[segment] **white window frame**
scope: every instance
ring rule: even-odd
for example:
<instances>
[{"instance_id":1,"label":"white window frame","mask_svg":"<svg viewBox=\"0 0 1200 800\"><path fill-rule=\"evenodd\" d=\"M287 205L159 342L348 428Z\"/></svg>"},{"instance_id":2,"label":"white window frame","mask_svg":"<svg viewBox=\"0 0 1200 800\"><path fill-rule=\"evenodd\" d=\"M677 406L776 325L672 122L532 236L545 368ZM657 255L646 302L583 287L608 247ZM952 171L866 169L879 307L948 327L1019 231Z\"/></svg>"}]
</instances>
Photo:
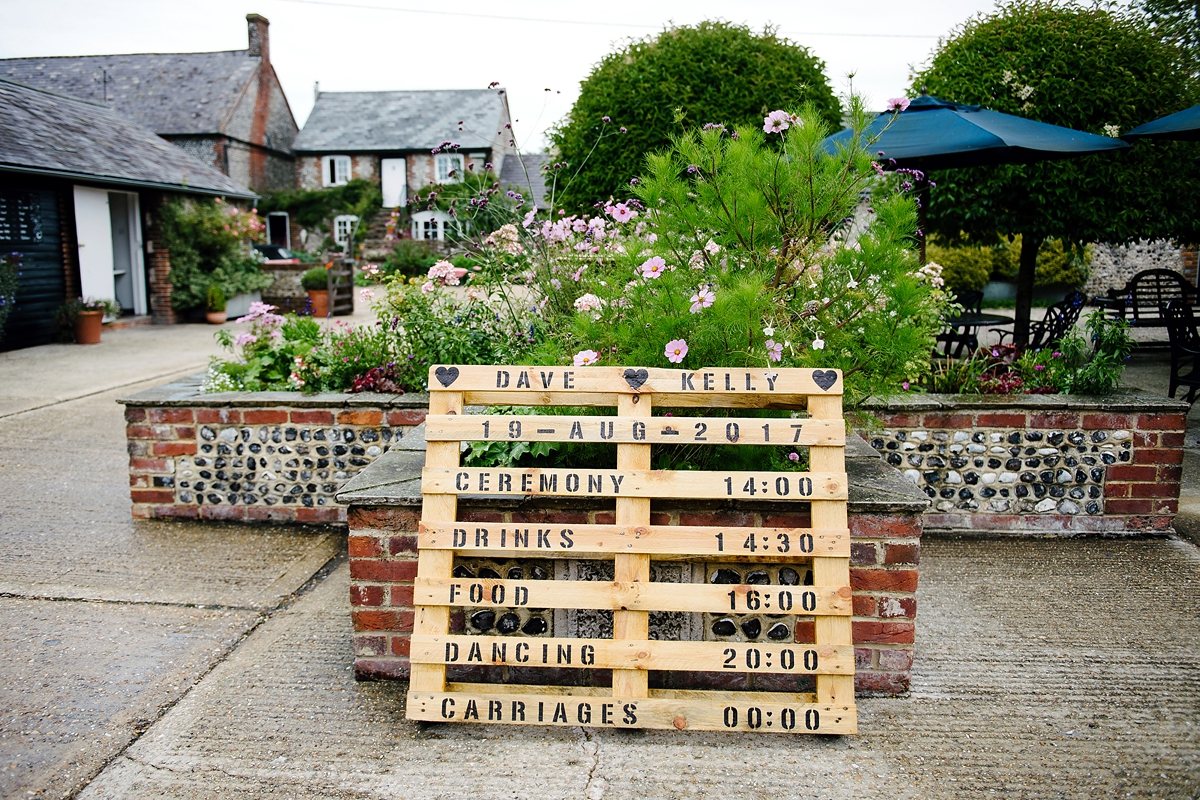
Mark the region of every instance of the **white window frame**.
<instances>
[{"instance_id":1,"label":"white window frame","mask_svg":"<svg viewBox=\"0 0 1200 800\"><path fill-rule=\"evenodd\" d=\"M473 152L468 155L467 162L468 165L473 165L474 170L479 173L482 173L484 166L487 162L486 152Z\"/></svg>"},{"instance_id":2,"label":"white window frame","mask_svg":"<svg viewBox=\"0 0 1200 800\"><path fill-rule=\"evenodd\" d=\"M419 212L413 214L411 232L413 239L423 241L446 241L447 235L451 231L451 226L456 224L454 219L448 214L439 210L428 210ZM457 227L462 231L462 224Z\"/></svg>"},{"instance_id":3,"label":"white window frame","mask_svg":"<svg viewBox=\"0 0 1200 800\"><path fill-rule=\"evenodd\" d=\"M322 157L321 163L322 173L322 184L326 187L346 185L352 177L352 167L350 155L328 155Z\"/></svg>"},{"instance_id":4,"label":"white window frame","mask_svg":"<svg viewBox=\"0 0 1200 800\"><path fill-rule=\"evenodd\" d=\"M456 153L444 153L435 155L434 172L435 183L456 183L461 181L463 171L465 167L465 159L463 155ZM452 170L456 172L454 176L448 175Z\"/></svg>"},{"instance_id":5,"label":"white window frame","mask_svg":"<svg viewBox=\"0 0 1200 800\"><path fill-rule=\"evenodd\" d=\"M354 215L339 215L334 218L333 223L333 240L345 250L348 248L349 242L354 229L355 224L359 218Z\"/></svg>"}]
</instances>

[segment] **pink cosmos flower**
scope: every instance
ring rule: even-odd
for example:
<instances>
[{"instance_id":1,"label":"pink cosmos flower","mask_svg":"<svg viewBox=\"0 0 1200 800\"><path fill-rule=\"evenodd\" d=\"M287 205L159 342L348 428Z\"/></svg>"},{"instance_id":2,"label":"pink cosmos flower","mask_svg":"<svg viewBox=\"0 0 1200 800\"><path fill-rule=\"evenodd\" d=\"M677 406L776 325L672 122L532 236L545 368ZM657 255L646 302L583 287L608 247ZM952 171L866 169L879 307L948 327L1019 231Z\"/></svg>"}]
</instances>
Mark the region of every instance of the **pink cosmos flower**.
<instances>
[{"instance_id":1,"label":"pink cosmos flower","mask_svg":"<svg viewBox=\"0 0 1200 800\"><path fill-rule=\"evenodd\" d=\"M589 293L581 296L574 301L574 306L576 310L583 312L597 311L601 309L603 305L603 301L599 297L594 294Z\"/></svg>"},{"instance_id":2,"label":"pink cosmos flower","mask_svg":"<svg viewBox=\"0 0 1200 800\"><path fill-rule=\"evenodd\" d=\"M666 268L666 263L662 257L654 256L649 259L641 265L640 269L643 277L649 279L656 279L662 275Z\"/></svg>"},{"instance_id":3,"label":"pink cosmos flower","mask_svg":"<svg viewBox=\"0 0 1200 800\"><path fill-rule=\"evenodd\" d=\"M240 333L235 338L234 342L236 346L244 346L248 344L256 342L258 337L250 333Z\"/></svg>"},{"instance_id":4,"label":"pink cosmos flower","mask_svg":"<svg viewBox=\"0 0 1200 800\"><path fill-rule=\"evenodd\" d=\"M707 285L702 287L691 298L692 305L689 309L691 313L699 313L703 308L707 308L712 306L715 300L715 294Z\"/></svg>"},{"instance_id":5,"label":"pink cosmos flower","mask_svg":"<svg viewBox=\"0 0 1200 800\"><path fill-rule=\"evenodd\" d=\"M574 356L574 366L579 367L593 365L600 359L600 354L593 350L585 350L578 353Z\"/></svg>"},{"instance_id":6,"label":"pink cosmos flower","mask_svg":"<svg viewBox=\"0 0 1200 800\"><path fill-rule=\"evenodd\" d=\"M783 345L770 339L767 339L765 343L769 360L776 362L781 361Z\"/></svg>"},{"instance_id":7,"label":"pink cosmos flower","mask_svg":"<svg viewBox=\"0 0 1200 800\"><path fill-rule=\"evenodd\" d=\"M911 100L907 97L899 97L889 99L886 111L905 111L910 105Z\"/></svg>"},{"instance_id":8,"label":"pink cosmos flower","mask_svg":"<svg viewBox=\"0 0 1200 800\"><path fill-rule=\"evenodd\" d=\"M618 222L623 223L628 221L636 216L636 212L628 207L627 203L617 203L612 209L610 213L613 218Z\"/></svg>"},{"instance_id":9,"label":"pink cosmos flower","mask_svg":"<svg viewBox=\"0 0 1200 800\"><path fill-rule=\"evenodd\" d=\"M764 119L763 131L769 133L781 133L786 130L791 126L791 117L785 112L781 110L771 111Z\"/></svg>"},{"instance_id":10,"label":"pink cosmos flower","mask_svg":"<svg viewBox=\"0 0 1200 800\"><path fill-rule=\"evenodd\" d=\"M788 453L788 459L794 462L799 462L800 458L799 454L795 452Z\"/></svg>"},{"instance_id":11,"label":"pink cosmos flower","mask_svg":"<svg viewBox=\"0 0 1200 800\"><path fill-rule=\"evenodd\" d=\"M675 363L681 363L688 352L688 346L685 340L681 339L677 339L667 343L665 347L664 353L670 362Z\"/></svg>"},{"instance_id":12,"label":"pink cosmos flower","mask_svg":"<svg viewBox=\"0 0 1200 800\"><path fill-rule=\"evenodd\" d=\"M704 250L711 255L717 255L721 250L721 248L714 240L710 239L705 246Z\"/></svg>"}]
</instances>

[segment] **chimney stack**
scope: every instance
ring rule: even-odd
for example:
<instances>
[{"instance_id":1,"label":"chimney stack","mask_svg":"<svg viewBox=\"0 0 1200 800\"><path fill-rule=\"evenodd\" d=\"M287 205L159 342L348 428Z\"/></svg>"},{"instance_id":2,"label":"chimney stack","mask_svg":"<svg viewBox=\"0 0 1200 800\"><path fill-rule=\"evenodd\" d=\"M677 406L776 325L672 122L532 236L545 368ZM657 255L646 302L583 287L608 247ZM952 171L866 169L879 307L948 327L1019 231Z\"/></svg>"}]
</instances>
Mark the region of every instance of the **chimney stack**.
<instances>
[{"instance_id":1,"label":"chimney stack","mask_svg":"<svg viewBox=\"0 0 1200 800\"><path fill-rule=\"evenodd\" d=\"M249 44L249 56L260 58L264 64L270 64L269 51L269 20L259 14L251 13L246 16L248 24Z\"/></svg>"}]
</instances>

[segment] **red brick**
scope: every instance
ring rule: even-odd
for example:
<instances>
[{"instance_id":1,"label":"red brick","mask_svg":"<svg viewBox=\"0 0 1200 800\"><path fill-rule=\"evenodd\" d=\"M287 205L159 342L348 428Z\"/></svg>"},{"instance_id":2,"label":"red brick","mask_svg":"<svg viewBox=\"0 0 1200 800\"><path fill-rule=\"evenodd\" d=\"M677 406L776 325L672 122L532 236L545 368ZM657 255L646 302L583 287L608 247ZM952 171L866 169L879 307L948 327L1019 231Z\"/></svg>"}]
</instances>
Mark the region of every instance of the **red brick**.
<instances>
[{"instance_id":1,"label":"red brick","mask_svg":"<svg viewBox=\"0 0 1200 800\"><path fill-rule=\"evenodd\" d=\"M246 508L246 519L251 520L257 520L281 522L287 522L294 521L295 517L295 508L292 506L250 506Z\"/></svg>"},{"instance_id":2,"label":"red brick","mask_svg":"<svg viewBox=\"0 0 1200 800\"><path fill-rule=\"evenodd\" d=\"M805 643L811 643L815 641L815 622L811 621L797 621L794 625L794 638L796 642Z\"/></svg>"},{"instance_id":3,"label":"red brick","mask_svg":"<svg viewBox=\"0 0 1200 800\"><path fill-rule=\"evenodd\" d=\"M911 597L896 598L892 597L880 597L878 603L878 616L882 618L916 618L916 599Z\"/></svg>"},{"instance_id":4,"label":"red brick","mask_svg":"<svg viewBox=\"0 0 1200 800\"><path fill-rule=\"evenodd\" d=\"M1182 464L1183 460L1183 453L1182 449L1137 449L1134 454L1134 464Z\"/></svg>"},{"instance_id":5,"label":"red brick","mask_svg":"<svg viewBox=\"0 0 1200 800\"><path fill-rule=\"evenodd\" d=\"M594 524L608 525L615 524L615 513L606 511L594 513Z\"/></svg>"},{"instance_id":6,"label":"red brick","mask_svg":"<svg viewBox=\"0 0 1200 800\"><path fill-rule=\"evenodd\" d=\"M852 542L851 546L850 563L856 565L874 565L878 563L876 544L872 542Z\"/></svg>"},{"instance_id":7,"label":"red brick","mask_svg":"<svg viewBox=\"0 0 1200 800\"><path fill-rule=\"evenodd\" d=\"M977 415L976 424L980 427L993 427L1022 428L1026 427L1026 415L1023 413L981 413Z\"/></svg>"},{"instance_id":8,"label":"red brick","mask_svg":"<svg viewBox=\"0 0 1200 800\"><path fill-rule=\"evenodd\" d=\"M350 508L349 515L349 528L354 529L371 529L393 531L416 531L420 516L419 509L383 506L363 507L359 506Z\"/></svg>"},{"instance_id":9,"label":"red brick","mask_svg":"<svg viewBox=\"0 0 1200 800\"><path fill-rule=\"evenodd\" d=\"M129 477L131 488L148 487L150 484L150 475L143 474L133 475L132 473Z\"/></svg>"},{"instance_id":10,"label":"red brick","mask_svg":"<svg viewBox=\"0 0 1200 800\"><path fill-rule=\"evenodd\" d=\"M459 521L468 522L478 522L499 523L505 521L503 512L477 510L479 509L466 509L459 512ZM416 530L415 524L410 530Z\"/></svg>"},{"instance_id":11,"label":"red brick","mask_svg":"<svg viewBox=\"0 0 1200 800\"><path fill-rule=\"evenodd\" d=\"M854 648L855 670L868 670L873 668L875 650L871 648Z\"/></svg>"},{"instance_id":12,"label":"red brick","mask_svg":"<svg viewBox=\"0 0 1200 800\"><path fill-rule=\"evenodd\" d=\"M191 442L156 442L152 449L154 455L163 456L172 456L195 455L197 452L197 444L193 441Z\"/></svg>"},{"instance_id":13,"label":"red brick","mask_svg":"<svg viewBox=\"0 0 1200 800\"><path fill-rule=\"evenodd\" d=\"M1160 413L1156 414L1141 414L1138 418L1137 427L1144 430L1159 430L1180 431L1185 428L1185 416L1181 413Z\"/></svg>"},{"instance_id":14,"label":"red brick","mask_svg":"<svg viewBox=\"0 0 1200 800\"><path fill-rule=\"evenodd\" d=\"M354 664L355 670L355 679L359 681L380 680L408 680L410 676L410 664L408 659L356 659Z\"/></svg>"},{"instance_id":15,"label":"red brick","mask_svg":"<svg viewBox=\"0 0 1200 800\"><path fill-rule=\"evenodd\" d=\"M1133 431L1131 434L1131 440L1135 447L1145 447L1156 448L1159 446L1160 434L1140 431Z\"/></svg>"},{"instance_id":16,"label":"red brick","mask_svg":"<svg viewBox=\"0 0 1200 800\"><path fill-rule=\"evenodd\" d=\"M232 521L244 520L247 508L243 506L216 505L205 505L199 507L201 519Z\"/></svg>"},{"instance_id":17,"label":"red brick","mask_svg":"<svg viewBox=\"0 0 1200 800\"><path fill-rule=\"evenodd\" d=\"M907 428L922 427L923 423L920 414L915 414L898 413L894 414L884 414L880 416L886 428Z\"/></svg>"},{"instance_id":18,"label":"red brick","mask_svg":"<svg viewBox=\"0 0 1200 800\"><path fill-rule=\"evenodd\" d=\"M1164 433L1160 434L1160 444L1162 447L1181 448L1185 445L1185 433Z\"/></svg>"},{"instance_id":19,"label":"red brick","mask_svg":"<svg viewBox=\"0 0 1200 800\"><path fill-rule=\"evenodd\" d=\"M1155 500L1154 505L1154 513L1165 513L1174 514L1178 513L1178 499L1167 499L1165 500Z\"/></svg>"},{"instance_id":20,"label":"red brick","mask_svg":"<svg viewBox=\"0 0 1200 800\"><path fill-rule=\"evenodd\" d=\"M886 545L884 564L919 564L920 556L920 545L916 543L910 544L890 543Z\"/></svg>"},{"instance_id":21,"label":"red brick","mask_svg":"<svg viewBox=\"0 0 1200 800\"><path fill-rule=\"evenodd\" d=\"M1131 484L1120 482L1112 482L1106 484L1104 491L1106 498L1115 498L1128 497L1130 494L1130 488Z\"/></svg>"},{"instance_id":22,"label":"red brick","mask_svg":"<svg viewBox=\"0 0 1200 800\"><path fill-rule=\"evenodd\" d=\"M338 423L341 424L374 426L382 424L383 420L383 412L375 410L347 410L338 413Z\"/></svg>"},{"instance_id":23,"label":"red brick","mask_svg":"<svg viewBox=\"0 0 1200 800\"><path fill-rule=\"evenodd\" d=\"M672 515L669 513L652 511L650 517L650 523L653 525L672 525Z\"/></svg>"},{"instance_id":24,"label":"red brick","mask_svg":"<svg viewBox=\"0 0 1200 800\"><path fill-rule=\"evenodd\" d=\"M142 408L125 408L125 419L128 423L132 423L144 421L146 418L146 409Z\"/></svg>"},{"instance_id":25,"label":"red brick","mask_svg":"<svg viewBox=\"0 0 1200 800\"><path fill-rule=\"evenodd\" d=\"M920 515L855 514L850 516L849 525L851 536L855 538L893 537L898 538L919 538L922 531L922 519Z\"/></svg>"},{"instance_id":26,"label":"red brick","mask_svg":"<svg viewBox=\"0 0 1200 800\"><path fill-rule=\"evenodd\" d=\"M763 527L803 528L807 528L811 527L811 515L806 513L770 513L764 515L763 522Z\"/></svg>"},{"instance_id":27,"label":"red brick","mask_svg":"<svg viewBox=\"0 0 1200 800\"><path fill-rule=\"evenodd\" d=\"M332 424L334 420L333 412L324 410L290 410L290 421L294 423L327 424Z\"/></svg>"},{"instance_id":28,"label":"red brick","mask_svg":"<svg viewBox=\"0 0 1200 800\"><path fill-rule=\"evenodd\" d=\"M513 512L510 520L514 523L551 524L588 524L588 513L584 511L571 511L552 509L545 510L534 510L522 512Z\"/></svg>"},{"instance_id":29,"label":"red brick","mask_svg":"<svg viewBox=\"0 0 1200 800\"><path fill-rule=\"evenodd\" d=\"M870 671L856 672L855 679L855 691L863 693L869 692L887 694L906 694L909 690L911 676L906 673L886 673Z\"/></svg>"},{"instance_id":30,"label":"red brick","mask_svg":"<svg viewBox=\"0 0 1200 800\"><path fill-rule=\"evenodd\" d=\"M354 639L354 652L356 656L381 656L387 654L388 645L387 636L356 636Z\"/></svg>"},{"instance_id":31,"label":"red brick","mask_svg":"<svg viewBox=\"0 0 1200 800\"><path fill-rule=\"evenodd\" d=\"M249 424L279 424L288 422L288 411L279 409L257 409L243 411L243 422Z\"/></svg>"},{"instance_id":32,"label":"red brick","mask_svg":"<svg viewBox=\"0 0 1200 800\"><path fill-rule=\"evenodd\" d=\"M410 585L394 585L390 586L390 596L389 605L396 607L406 607L410 608L414 605L413 600L414 587Z\"/></svg>"},{"instance_id":33,"label":"red brick","mask_svg":"<svg viewBox=\"0 0 1200 800\"><path fill-rule=\"evenodd\" d=\"M1107 476L1108 481L1139 481L1144 482L1156 480L1157 470L1152 466L1138 466L1126 464L1118 464L1108 467Z\"/></svg>"},{"instance_id":34,"label":"red brick","mask_svg":"<svg viewBox=\"0 0 1200 800\"><path fill-rule=\"evenodd\" d=\"M199 506L172 504L154 507L153 516L156 518L166 518L195 519L199 517Z\"/></svg>"},{"instance_id":35,"label":"red brick","mask_svg":"<svg viewBox=\"0 0 1200 800\"><path fill-rule=\"evenodd\" d=\"M194 413L192 409L158 408L147 411L147 420L156 423L190 423L194 422Z\"/></svg>"},{"instance_id":36,"label":"red brick","mask_svg":"<svg viewBox=\"0 0 1200 800\"><path fill-rule=\"evenodd\" d=\"M350 599L353 606L381 606L384 604L385 592L385 587L381 585L351 585L350 590Z\"/></svg>"},{"instance_id":37,"label":"red brick","mask_svg":"<svg viewBox=\"0 0 1200 800\"><path fill-rule=\"evenodd\" d=\"M415 426L420 424L425 421L428 412L423 409L396 409L388 411L386 417L388 425L397 426Z\"/></svg>"},{"instance_id":38,"label":"red brick","mask_svg":"<svg viewBox=\"0 0 1200 800\"><path fill-rule=\"evenodd\" d=\"M388 550L389 554L394 556L403 553L413 553L417 552L417 536L414 534L390 537L388 544Z\"/></svg>"},{"instance_id":39,"label":"red brick","mask_svg":"<svg viewBox=\"0 0 1200 800\"><path fill-rule=\"evenodd\" d=\"M145 425L127 425L126 434L127 439L145 439L158 440L170 438L171 427L167 426Z\"/></svg>"},{"instance_id":40,"label":"red brick","mask_svg":"<svg viewBox=\"0 0 1200 800\"><path fill-rule=\"evenodd\" d=\"M409 632L413 631L414 612L408 611L353 609L352 615L355 631L396 631Z\"/></svg>"},{"instance_id":41,"label":"red brick","mask_svg":"<svg viewBox=\"0 0 1200 800\"><path fill-rule=\"evenodd\" d=\"M804 675L798 676L785 674L759 673L751 673L750 677L752 682L752 688L757 691L780 692L794 693L801 692L811 692L815 690L814 676ZM712 680L700 684L696 688L705 689L726 689L725 683L731 676L727 673L700 673L706 677L711 676ZM677 675L687 673L673 673ZM739 687L727 687L734 689Z\"/></svg>"},{"instance_id":42,"label":"red brick","mask_svg":"<svg viewBox=\"0 0 1200 800\"><path fill-rule=\"evenodd\" d=\"M296 509L295 518L297 522L322 523L335 523L342 520L343 509L335 507L317 508L308 508L302 507Z\"/></svg>"},{"instance_id":43,"label":"red brick","mask_svg":"<svg viewBox=\"0 0 1200 800\"><path fill-rule=\"evenodd\" d=\"M685 526L751 527L756 525L756 514L731 511L693 512L681 511L679 515L679 524Z\"/></svg>"},{"instance_id":44,"label":"red brick","mask_svg":"<svg viewBox=\"0 0 1200 800\"><path fill-rule=\"evenodd\" d=\"M402 635L390 637L391 647L391 652L393 655L406 657L410 655L410 650L411 640L410 636Z\"/></svg>"},{"instance_id":45,"label":"red brick","mask_svg":"<svg viewBox=\"0 0 1200 800\"><path fill-rule=\"evenodd\" d=\"M174 428L174 437L178 439L196 439L196 432L195 427L179 426Z\"/></svg>"},{"instance_id":46,"label":"red brick","mask_svg":"<svg viewBox=\"0 0 1200 800\"><path fill-rule=\"evenodd\" d=\"M363 560L351 558L350 563L351 578L355 580L382 582L412 582L416 575L417 561L393 561Z\"/></svg>"},{"instance_id":47,"label":"red brick","mask_svg":"<svg viewBox=\"0 0 1200 800\"><path fill-rule=\"evenodd\" d=\"M134 518L143 519L153 518L153 507L144 505L134 504L131 507L131 514Z\"/></svg>"},{"instance_id":48,"label":"red brick","mask_svg":"<svg viewBox=\"0 0 1200 800\"><path fill-rule=\"evenodd\" d=\"M874 642L881 643L913 643L915 626L913 622L886 622L869 620L865 621L852 621L854 643Z\"/></svg>"},{"instance_id":49,"label":"red brick","mask_svg":"<svg viewBox=\"0 0 1200 800\"><path fill-rule=\"evenodd\" d=\"M165 503L172 504L175 499L173 490L133 490L131 493L131 500L136 503Z\"/></svg>"},{"instance_id":50,"label":"red brick","mask_svg":"<svg viewBox=\"0 0 1200 800\"><path fill-rule=\"evenodd\" d=\"M1110 430L1129 429L1135 427L1133 417L1129 415L1106 413L1087 413L1082 416L1081 427L1086 430Z\"/></svg>"},{"instance_id":51,"label":"red brick","mask_svg":"<svg viewBox=\"0 0 1200 800\"><path fill-rule=\"evenodd\" d=\"M742 691L748 688L748 674L731 671L727 673L721 673L697 671L681 671L670 674L670 682L673 688L680 689L702 689L732 691Z\"/></svg>"},{"instance_id":52,"label":"red brick","mask_svg":"<svg viewBox=\"0 0 1200 800\"><path fill-rule=\"evenodd\" d=\"M1108 497L1105 503L1105 514L1147 514L1152 512L1153 508L1153 501L1149 499L1120 499Z\"/></svg>"},{"instance_id":53,"label":"red brick","mask_svg":"<svg viewBox=\"0 0 1200 800\"><path fill-rule=\"evenodd\" d=\"M237 424L242 422L242 413L240 410L228 409L202 408L196 410L195 414L197 423L211 424Z\"/></svg>"},{"instance_id":54,"label":"red brick","mask_svg":"<svg viewBox=\"0 0 1200 800\"><path fill-rule=\"evenodd\" d=\"M166 473L171 471L171 463L164 459L138 458L131 458L130 463L130 472L136 472L159 473Z\"/></svg>"},{"instance_id":55,"label":"red brick","mask_svg":"<svg viewBox=\"0 0 1200 800\"><path fill-rule=\"evenodd\" d=\"M973 421L971 415L967 414L958 414L950 413L946 414L938 413L927 413L925 416L925 427L929 428L954 429L966 429L972 427Z\"/></svg>"},{"instance_id":56,"label":"red brick","mask_svg":"<svg viewBox=\"0 0 1200 800\"><path fill-rule=\"evenodd\" d=\"M913 651L905 649L877 649L879 670L894 671L904 671L911 670L913 663Z\"/></svg>"},{"instance_id":57,"label":"red brick","mask_svg":"<svg viewBox=\"0 0 1200 800\"><path fill-rule=\"evenodd\" d=\"M860 594L854 594L852 599L853 601L853 614L856 616L876 616L876 600L873 596Z\"/></svg>"},{"instance_id":58,"label":"red brick","mask_svg":"<svg viewBox=\"0 0 1200 800\"><path fill-rule=\"evenodd\" d=\"M1079 415L1075 413L1034 413L1030 414L1029 427L1036 429L1073 429L1079 427Z\"/></svg>"},{"instance_id":59,"label":"red brick","mask_svg":"<svg viewBox=\"0 0 1200 800\"><path fill-rule=\"evenodd\" d=\"M915 592L917 588L918 570L851 569L851 586L856 591L888 591Z\"/></svg>"},{"instance_id":60,"label":"red brick","mask_svg":"<svg viewBox=\"0 0 1200 800\"><path fill-rule=\"evenodd\" d=\"M351 558L377 558L383 555L382 541L378 538L366 536L350 535L348 538L348 553Z\"/></svg>"},{"instance_id":61,"label":"red brick","mask_svg":"<svg viewBox=\"0 0 1200 800\"><path fill-rule=\"evenodd\" d=\"M1170 528L1172 520L1171 516L1142 516L1130 517L1127 521L1126 526L1126 530L1135 531L1163 531ZM1153 501L1156 503L1164 501Z\"/></svg>"},{"instance_id":62,"label":"red brick","mask_svg":"<svg viewBox=\"0 0 1200 800\"><path fill-rule=\"evenodd\" d=\"M1181 489L1177 483L1150 483L1148 484L1133 484L1131 487L1131 496L1137 498L1178 498Z\"/></svg>"}]
</instances>

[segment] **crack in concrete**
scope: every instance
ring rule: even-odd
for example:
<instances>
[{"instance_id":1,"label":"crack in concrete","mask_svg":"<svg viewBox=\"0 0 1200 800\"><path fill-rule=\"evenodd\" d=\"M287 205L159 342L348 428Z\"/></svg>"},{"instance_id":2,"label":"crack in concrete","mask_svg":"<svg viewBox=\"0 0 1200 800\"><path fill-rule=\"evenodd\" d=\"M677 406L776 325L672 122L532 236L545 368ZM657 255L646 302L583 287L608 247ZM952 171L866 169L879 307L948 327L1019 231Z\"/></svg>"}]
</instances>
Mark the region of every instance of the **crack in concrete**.
<instances>
[{"instance_id":1,"label":"crack in concrete","mask_svg":"<svg viewBox=\"0 0 1200 800\"><path fill-rule=\"evenodd\" d=\"M594 733L587 728L580 728L580 733L583 739L580 745L581 749L592 758L592 764L589 769L584 792L585 800L602 800L608 784L604 778L596 775L600 762L600 740Z\"/></svg>"}]
</instances>

